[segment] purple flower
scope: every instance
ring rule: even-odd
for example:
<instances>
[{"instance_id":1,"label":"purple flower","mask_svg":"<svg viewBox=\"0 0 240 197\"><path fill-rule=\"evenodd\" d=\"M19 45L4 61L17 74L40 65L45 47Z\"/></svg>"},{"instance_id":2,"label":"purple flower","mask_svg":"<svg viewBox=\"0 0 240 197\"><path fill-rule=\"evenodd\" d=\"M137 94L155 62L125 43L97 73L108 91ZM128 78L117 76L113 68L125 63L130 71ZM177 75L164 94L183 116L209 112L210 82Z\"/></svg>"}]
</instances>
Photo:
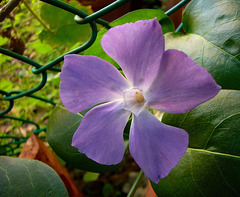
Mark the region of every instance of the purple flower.
<instances>
[{"instance_id":1,"label":"purple flower","mask_svg":"<svg viewBox=\"0 0 240 197\"><path fill-rule=\"evenodd\" d=\"M102 38L101 44L105 52L121 66L125 77L111 64L95 56L69 55L65 56L64 64L61 72L60 97L64 105L69 111L76 113L100 103L104 103L92 108L84 117L80 125L74 134L72 141L72 145L91 159L99 163L108 165L120 163L125 153L124 147L123 132L126 124L132 113L132 120L129 139L129 148L132 156L148 178L157 183L159 179L167 176L172 168L174 168L188 148L188 134L184 130L163 124L156 117L152 115L148 109L153 109L173 113L184 113L217 95L220 89L210 74L202 67L198 65L183 52L172 49L164 51L164 37L160 24L156 18L150 20L138 21L134 23L129 23L111 28Z\"/></svg>"}]
</instances>

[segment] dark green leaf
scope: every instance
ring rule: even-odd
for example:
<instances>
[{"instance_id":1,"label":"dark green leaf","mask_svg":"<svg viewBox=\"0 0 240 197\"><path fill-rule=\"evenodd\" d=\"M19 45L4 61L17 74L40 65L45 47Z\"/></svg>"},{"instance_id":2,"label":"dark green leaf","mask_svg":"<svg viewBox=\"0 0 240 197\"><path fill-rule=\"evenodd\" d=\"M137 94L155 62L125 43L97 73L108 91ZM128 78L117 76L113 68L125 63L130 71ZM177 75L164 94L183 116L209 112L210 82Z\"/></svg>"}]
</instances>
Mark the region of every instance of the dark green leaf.
<instances>
[{"instance_id":1,"label":"dark green leaf","mask_svg":"<svg viewBox=\"0 0 240 197\"><path fill-rule=\"evenodd\" d=\"M193 0L187 7L183 16L183 24L186 34L178 33L170 33L166 34L166 49L174 48L183 51L191 57L196 63L201 65L209 71L220 86L225 89L240 89L240 24L239 15L240 5L239 0L226 0L212 1L202 0L204 1Z\"/></svg>"},{"instance_id":2,"label":"dark green leaf","mask_svg":"<svg viewBox=\"0 0 240 197\"><path fill-rule=\"evenodd\" d=\"M120 25L131 22L135 22L139 20L146 20L156 18L158 19L162 27L163 33L174 31L174 26L171 20L164 12L160 10L146 9L142 9L140 10L134 11L127 14L110 23L110 26L113 27L119 25ZM100 43L101 39L107 31L106 27L100 31L99 32L97 37L96 40L93 45L84 52L85 55L94 55L99 57L111 63L118 68L120 68L119 67L116 62L109 57L103 50Z\"/></svg>"},{"instance_id":3,"label":"dark green leaf","mask_svg":"<svg viewBox=\"0 0 240 197\"><path fill-rule=\"evenodd\" d=\"M0 191L1 197L29 196L33 197L44 196L49 196L64 197L68 196L68 194L63 183L59 177L54 170L45 164L39 161L35 160L19 158L15 158L2 156L0 158Z\"/></svg>"},{"instance_id":4,"label":"dark green leaf","mask_svg":"<svg viewBox=\"0 0 240 197\"><path fill-rule=\"evenodd\" d=\"M90 171L95 172L104 172L109 171L116 167L116 165L103 165L99 164L88 158L83 154L78 152L76 148L71 146L72 138L73 135L82 120L83 116L80 114L75 114L68 111L67 109L60 105L57 105L54 109L49 119L47 129L47 139L50 145L59 157L60 157L65 161L71 165L82 170Z\"/></svg>"},{"instance_id":5,"label":"dark green leaf","mask_svg":"<svg viewBox=\"0 0 240 197\"><path fill-rule=\"evenodd\" d=\"M156 18L158 19L162 27L163 32L165 35L165 33L174 31L174 26L171 20L164 12L160 10L150 9L140 9L126 14L126 15L123 16L110 23L110 26L114 26L121 25L126 23L135 22L139 20L147 20L151 19Z\"/></svg>"},{"instance_id":6,"label":"dark green leaf","mask_svg":"<svg viewBox=\"0 0 240 197\"><path fill-rule=\"evenodd\" d=\"M180 196L205 196L239 196L240 190L240 163L240 91L228 90L222 90L216 97L192 110L185 114L164 114L162 121L166 124L182 128L189 133L189 148L187 152L180 161L180 163L171 171L169 175L157 184L152 183L155 192L160 196Z\"/></svg>"}]
</instances>

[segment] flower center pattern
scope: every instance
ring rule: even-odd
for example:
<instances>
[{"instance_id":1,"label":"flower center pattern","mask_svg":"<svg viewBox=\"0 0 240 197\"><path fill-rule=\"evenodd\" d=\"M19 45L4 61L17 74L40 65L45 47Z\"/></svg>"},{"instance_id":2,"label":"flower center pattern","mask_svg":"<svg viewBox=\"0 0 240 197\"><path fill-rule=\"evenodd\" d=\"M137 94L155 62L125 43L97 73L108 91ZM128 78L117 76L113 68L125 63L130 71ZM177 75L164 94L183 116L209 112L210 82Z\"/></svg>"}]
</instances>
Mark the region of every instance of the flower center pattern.
<instances>
[{"instance_id":1,"label":"flower center pattern","mask_svg":"<svg viewBox=\"0 0 240 197\"><path fill-rule=\"evenodd\" d=\"M145 100L143 96L140 92L136 92L136 100L140 103L145 101Z\"/></svg>"},{"instance_id":2,"label":"flower center pattern","mask_svg":"<svg viewBox=\"0 0 240 197\"><path fill-rule=\"evenodd\" d=\"M123 109L127 110L133 113L137 116L144 108L146 104L146 101L143 95L145 94L140 90L136 88L131 88L124 91L123 92Z\"/></svg>"}]
</instances>

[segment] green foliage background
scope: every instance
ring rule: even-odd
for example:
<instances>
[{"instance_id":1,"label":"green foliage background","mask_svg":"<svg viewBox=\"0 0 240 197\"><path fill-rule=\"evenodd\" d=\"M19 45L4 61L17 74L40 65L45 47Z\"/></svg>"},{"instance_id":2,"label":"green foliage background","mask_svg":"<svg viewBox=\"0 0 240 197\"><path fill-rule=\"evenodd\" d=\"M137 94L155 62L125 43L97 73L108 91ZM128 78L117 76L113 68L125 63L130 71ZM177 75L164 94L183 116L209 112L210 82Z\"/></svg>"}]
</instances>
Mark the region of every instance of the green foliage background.
<instances>
[{"instance_id":1,"label":"green foliage background","mask_svg":"<svg viewBox=\"0 0 240 197\"><path fill-rule=\"evenodd\" d=\"M184 11L182 23L183 22L184 33L174 32L173 24L169 17L162 11L145 9L129 13L108 25L113 26L144 19L158 18L162 26L166 42L166 49L174 48L185 52L197 63L207 69L222 88L221 92L213 99L184 114L172 114L164 113L162 120L166 124L185 129L189 134L189 149L176 167L171 171L169 175L157 184L151 183L158 196L206 196L239 196L240 190L240 141L240 92L240 23L239 18L240 2L236 0L192 0ZM91 36L91 30L88 24L84 25L77 25L73 20L74 15L53 6L35 0L29 1L23 0L19 7L13 11L14 16L6 19L0 26L1 33L0 38L0 46L19 53L43 65L70 50L79 46ZM71 139L74 132L80 123L85 112L78 114L72 114L59 104L54 110L48 122L47 139L53 150L66 162L82 170L87 170L91 172L104 172L114 169L119 166L106 166L98 164L89 159L71 146ZM32 74L32 66L0 54L0 89L6 91L14 90L19 91L24 91L32 88L39 84L41 79L38 75ZM8 114L25 119L31 119L41 125L45 124L44 120L49 117L53 105L32 98L24 97L15 101L14 109ZM35 95L59 102L59 73L48 71L48 84ZM99 31L96 41L91 47L84 51L84 55L95 55L112 63L119 69L121 68L101 49L100 40L108 29L102 29L98 25ZM13 173L17 172L17 167L8 168L4 166L0 175L1 180L5 180L1 183L0 192L9 195L1 188L6 188L8 184L13 185L17 182L10 175L10 183L6 177L6 172ZM25 135L19 129L21 125L20 121L11 120L12 127L10 134L21 137ZM86 12L91 13L90 9L82 6L73 0L71 5ZM21 169L26 171L35 177L33 173L21 166L34 166L27 161L20 161ZM0 110L4 110L9 104L1 98L0 103ZM88 181L96 178L99 174L89 174L84 178ZM128 144L129 124L124 133L124 138ZM60 191L65 191L57 177L56 179ZM12 159L4 157L0 161L12 163ZM40 171L44 171L46 167L36 163L35 167L40 165ZM6 139L1 138L0 144L6 144ZM8 119L2 119L0 123L5 124ZM5 136L6 132L0 131L0 136ZM54 176L51 171L47 170L47 174ZM55 191L53 186L50 190ZM33 186L30 182L29 187ZM60 68L61 64L56 66Z\"/></svg>"}]
</instances>

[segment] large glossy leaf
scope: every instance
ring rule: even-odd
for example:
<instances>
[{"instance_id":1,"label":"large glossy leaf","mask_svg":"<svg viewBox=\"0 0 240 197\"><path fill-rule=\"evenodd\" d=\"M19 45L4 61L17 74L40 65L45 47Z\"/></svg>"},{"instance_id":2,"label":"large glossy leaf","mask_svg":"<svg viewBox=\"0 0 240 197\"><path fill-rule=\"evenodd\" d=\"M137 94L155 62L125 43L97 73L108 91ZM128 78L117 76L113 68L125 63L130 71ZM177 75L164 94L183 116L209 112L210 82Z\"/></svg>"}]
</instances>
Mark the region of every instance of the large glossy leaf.
<instances>
[{"instance_id":1,"label":"large glossy leaf","mask_svg":"<svg viewBox=\"0 0 240 197\"><path fill-rule=\"evenodd\" d=\"M111 27L131 22L135 22L139 20L146 20L154 18L158 19L162 27L163 33L174 31L174 26L171 20L164 12L160 10L148 9L140 9L142 10L137 10L129 13L119 18L111 23L110 24ZM119 68L115 61L110 58L103 50L100 43L101 39L107 31L106 27L100 31L98 33L96 40L93 45L84 52L85 55L94 55L99 57L113 64L114 65L118 68Z\"/></svg>"},{"instance_id":2,"label":"large glossy leaf","mask_svg":"<svg viewBox=\"0 0 240 197\"><path fill-rule=\"evenodd\" d=\"M160 180L159 184L151 183L157 195L170 197L174 196L185 197L192 196L196 197L201 196L239 196L240 192L240 115L240 91L234 90L222 90L216 97L192 110L185 114L164 114L162 122L184 129L189 133L189 148L187 152L180 161L180 162L170 173L166 178Z\"/></svg>"},{"instance_id":3,"label":"large glossy leaf","mask_svg":"<svg viewBox=\"0 0 240 197\"><path fill-rule=\"evenodd\" d=\"M166 49L174 48L183 51L189 55L196 63L201 65L207 69L213 76L219 85L220 85L225 89L240 89L240 16L240 1L238 0L192 0L185 10L183 17L183 24L186 35L179 33L170 33L166 34Z\"/></svg>"},{"instance_id":4,"label":"large glossy leaf","mask_svg":"<svg viewBox=\"0 0 240 197\"><path fill-rule=\"evenodd\" d=\"M116 165L103 165L99 164L88 158L83 154L78 152L76 148L71 146L72 138L73 135L82 120L83 116L82 113L76 114L70 112L65 108L61 105L57 105L54 109L49 119L47 127L47 139L50 145L57 155L61 157L65 161L71 165L82 170L90 171L95 172L104 172L109 171L116 167Z\"/></svg>"},{"instance_id":5,"label":"large glossy leaf","mask_svg":"<svg viewBox=\"0 0 240 197\"><path fill-rule=\"evenodd\" d=\"M146 20L150 19L157 18L160 23L161 24L163 33L174 31L174 26L171 20L164 12L160 10L150 9L142 9L134 11L128 13L121 17L110 23L110 26L113 27L119 25L125 24L126 23L135 22L139 20Z\"/></svg>"},{"instance_id":6,"label":"large glossy leaf","mask_svg":"<svg viewBox=\"0 0 240 197\"><path fill-rule=\"evenodd\" d=\"M47 196L64 197L68 196L68 194L63 183L55 171L51 168L45 164L39 161L35 160L19 158L15 158L3 156L0 156L0 196L3 197L32 196L30 197Z\"/></svg>"}]
</instances>

